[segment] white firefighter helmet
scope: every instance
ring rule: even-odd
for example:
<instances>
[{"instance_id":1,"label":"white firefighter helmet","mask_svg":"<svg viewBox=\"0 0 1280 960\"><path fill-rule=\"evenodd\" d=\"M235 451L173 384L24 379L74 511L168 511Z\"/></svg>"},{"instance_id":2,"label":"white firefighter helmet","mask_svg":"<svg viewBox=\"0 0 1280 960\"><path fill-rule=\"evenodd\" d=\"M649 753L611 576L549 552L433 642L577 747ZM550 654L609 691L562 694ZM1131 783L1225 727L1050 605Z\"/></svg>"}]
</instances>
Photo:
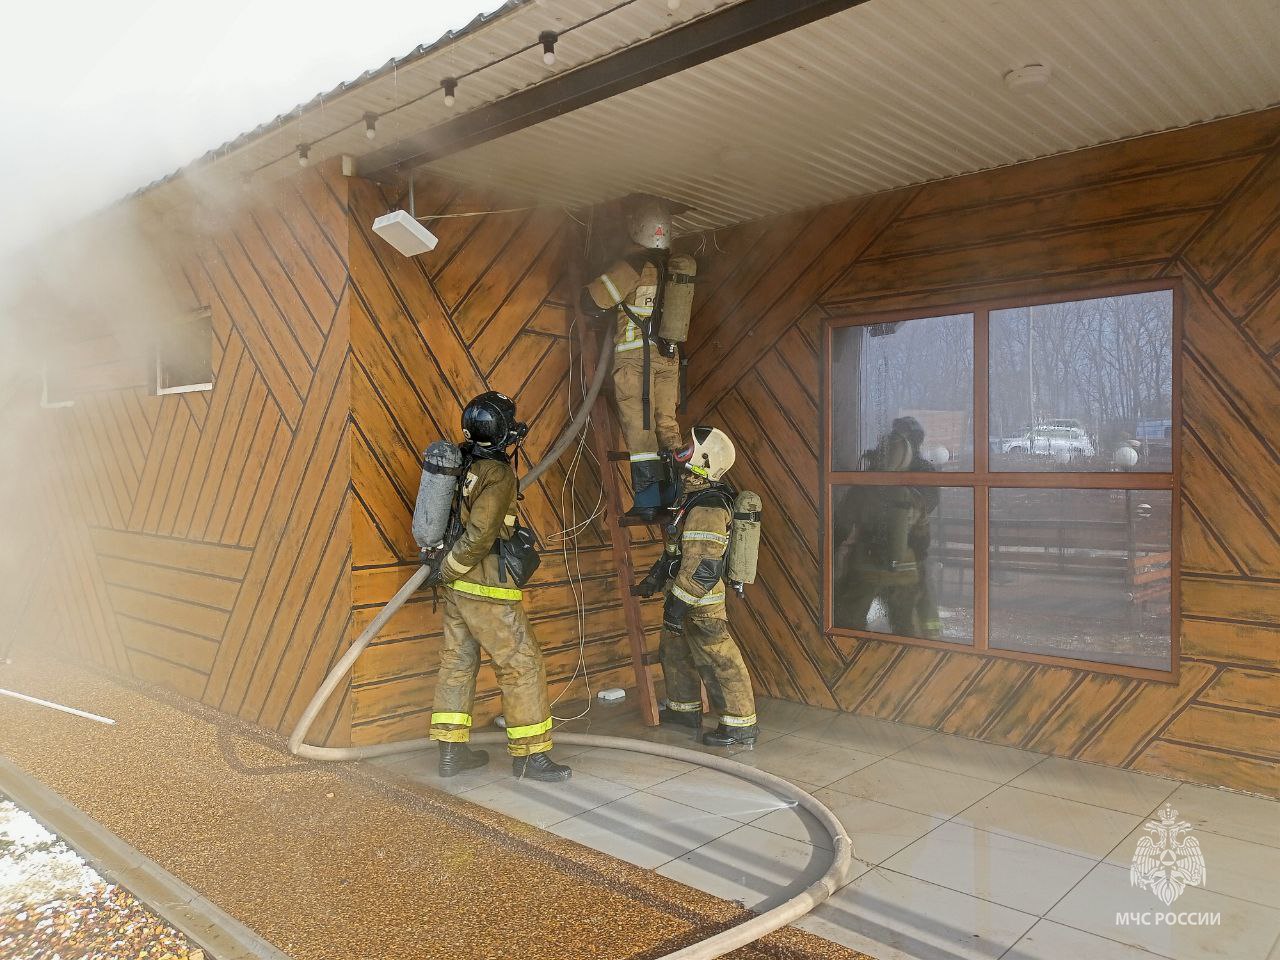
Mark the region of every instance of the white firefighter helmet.
<instances>
[{"instance_id":1,"label":"white firefighter helmet","mask_svg":"<svg viewBox=\"0 0 1280 960\"><path fill-rule=\"evenodd\" d=\"M732 466L736 458L736 451L733 443L725 433L717 428L705 425L698 425L692 429L692 442L686 447L675 455L675 459L693 473L710 481L719 481Z\"/></svg>"},{"instance_id":2,"label":"white firefighter helmet","mask_svg":"<svg viewBox=\"0 0 1280 960\"><path fill-rule=\"evenodd\" d=\"M666 250L670 249L671 233L671 214L668 202L656 196L637 194L627 198L627 228L629 237L637 244L647 249Z\"/></svg>"}]
</instances>

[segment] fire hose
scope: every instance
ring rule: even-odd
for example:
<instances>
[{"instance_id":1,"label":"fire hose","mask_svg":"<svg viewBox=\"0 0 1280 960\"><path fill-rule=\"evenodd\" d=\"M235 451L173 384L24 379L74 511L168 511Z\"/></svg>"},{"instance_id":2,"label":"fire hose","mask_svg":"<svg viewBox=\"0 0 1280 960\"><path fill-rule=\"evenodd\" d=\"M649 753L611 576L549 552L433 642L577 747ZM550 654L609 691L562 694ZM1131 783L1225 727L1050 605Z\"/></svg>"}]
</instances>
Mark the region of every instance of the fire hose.
<instances>
[{"instance_id":1,"label":"fire hose","mask_svg":"<svg viewBox=\"0 0 1280 960\"><path fill-rule=\"evenodd\" d=\"M737 762L684 748L626 738L556 732L556 739L566 744L623 750L678 760L726 773L771 790L813 815L830 835L833 853L831 865L817 881L782 904L707 939L664 956L658 960L712 960L752 942L799 919L846 884L852 861L852 843L840 820L814 796L781 778ZM427 737L384 744L347 747L322 747L304 742L317 717L370 642L427 579L432 568L422 564L370 622L333 667L305 709L288 740L290 753L307 759L329 761L353 761L426 749L434 742ZM523 491L554 463L584 427L612 364L613 342L604 336L593 380L578 412L546 456L520 479L519 486ZM472 735L471 743L498 744L507 741L503 732Z\"/></svg>"}]
</instances>

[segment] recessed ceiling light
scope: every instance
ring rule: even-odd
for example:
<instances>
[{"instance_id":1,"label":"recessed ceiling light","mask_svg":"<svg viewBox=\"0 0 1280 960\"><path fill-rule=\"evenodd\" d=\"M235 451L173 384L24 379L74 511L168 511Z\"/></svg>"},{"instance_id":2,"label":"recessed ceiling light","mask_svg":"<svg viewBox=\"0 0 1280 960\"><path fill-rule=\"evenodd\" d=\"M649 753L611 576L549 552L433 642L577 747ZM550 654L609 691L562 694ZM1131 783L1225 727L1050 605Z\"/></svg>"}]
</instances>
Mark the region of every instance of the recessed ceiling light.
<instances>
[{"instance_id":1,"label":"recessed ceiling light","mask_svg":"<svg viewBox=\"0 0 1280 960\"><path fill-rule=\"evenodd\" d=\"M1048 83L1051 73L1051 68L1047 64L1034 63L1022 66L1009 71L1004 76L1005 85L1011 90L1019 92L1028 92L1043 87Z\"/></svg>"}]
</instances>

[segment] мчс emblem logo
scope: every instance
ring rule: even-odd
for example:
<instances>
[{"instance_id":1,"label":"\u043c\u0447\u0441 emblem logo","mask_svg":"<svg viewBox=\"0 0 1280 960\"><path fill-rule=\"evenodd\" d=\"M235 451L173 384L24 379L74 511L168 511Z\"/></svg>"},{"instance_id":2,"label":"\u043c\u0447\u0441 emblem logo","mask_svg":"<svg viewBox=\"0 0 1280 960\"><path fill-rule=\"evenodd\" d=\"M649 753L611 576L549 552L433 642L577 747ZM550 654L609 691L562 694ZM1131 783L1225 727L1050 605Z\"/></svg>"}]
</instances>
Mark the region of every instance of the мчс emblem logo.
<instances>
[{"instance_id":1,"label":"\u043c\u0447\u0441 emblem logo","mask_svg":"<svg viewBox=\"0 0 1280 960\"><path fill-rule=\"evenodd\" d=\"M1188 885L1203 886L1206 878L1206 864L1198 842L1190 833L1192 825L1178 819L1176 810L1167 805L1159 812L1160 820L1148 820L1143 828L1149 834L1139 839L1133 859L1130 874L1131 885L1144 889L1149 889L1167 906L1179 897Z\"/></svg>"}]
</instances>

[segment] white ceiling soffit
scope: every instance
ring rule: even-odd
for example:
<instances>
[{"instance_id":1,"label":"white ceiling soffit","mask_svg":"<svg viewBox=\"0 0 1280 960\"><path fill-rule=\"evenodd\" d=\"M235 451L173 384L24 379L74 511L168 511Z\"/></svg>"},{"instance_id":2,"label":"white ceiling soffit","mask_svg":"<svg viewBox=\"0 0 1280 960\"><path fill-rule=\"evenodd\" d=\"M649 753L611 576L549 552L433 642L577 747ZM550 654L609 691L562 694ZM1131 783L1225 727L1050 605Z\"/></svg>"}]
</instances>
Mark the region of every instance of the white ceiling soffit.
<instances>
[{"instance_id":1,"label":"white ceiling soffit","mask_svg":"<svg viewBox=\"0 0 1280 960\"><path fill-rule=\"evenodd\" d=\"M858 7L432 164L429 168L456 179L505 188L545 202L579 205L640 190L665 195L695 208L676 222L682 232L697 231L1263 108L1280 101L1280 0L874 0ZM1025 94L1009 90L1002 77L1010 70L1031 63L1047 64L1052 71L1048 85Z\"/></svg>"},{"instance_id":2,"label":"white ceiling soffit","mask_svg":"<svg viewBox=\"0 0 1280 960\"><path fill-rule=\"evenodd\" d=\"M382 68L329 92L220 148L139 193L159 188L181 175L209 171L230 181L247 176L268 181L298 172L298 144L309 144L309 161L314 164L344 154L358 158L466 112L647 39L740 0L683 0L674 11L662 0L519 0L511 9L499 8L488 22L479 21L452 39L446 34L439 48L403 58L394 69ZM547 29L561 34L554 66L544 65L538 35ZM444 105L440 84L446 76L460 77L454 107ZM375 140L366 138L365 113L378 114Z\"/></svg>"}]
</instances>

